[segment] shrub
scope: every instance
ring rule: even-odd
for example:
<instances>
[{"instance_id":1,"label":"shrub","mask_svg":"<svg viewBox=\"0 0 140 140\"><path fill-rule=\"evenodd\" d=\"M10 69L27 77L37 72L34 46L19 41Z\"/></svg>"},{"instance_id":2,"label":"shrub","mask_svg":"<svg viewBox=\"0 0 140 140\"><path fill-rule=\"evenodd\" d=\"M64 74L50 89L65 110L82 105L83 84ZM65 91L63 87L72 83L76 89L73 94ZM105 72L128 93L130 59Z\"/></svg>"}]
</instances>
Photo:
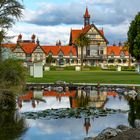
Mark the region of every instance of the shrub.
<instances>
[{"instance_id":1,"label":"shrub","mask_svg":"<svg viewBox=\"0 0 140 140\"><path fill-rule=\"evenodd\" d=\"M75 66L66 66L68 67L64 67L64 70L75 70Z\"/></svg>"},{"instance_id":2,"label":"shrub","mask_svg":"<svg viewBox=\"0 0 140 140\"><path fill-rule=\"evenodd\" d=\"M0 82L4 83L8 86L10 86L21 85L25 83L25 70L20 61L11 59L8 59L0 63Z\"/></svg>"},{"instance_id":3,"label":"shrub","mask_svg":"<svg viewBox=\"0 0 140 140\"><path fill-rule=\"evenodd\" d=\"M122 71L135 71L135 66L129 66L131 67L127 66L122 66L121 69L122 67Z\"/></svg>"},{"instance_id":4,"label":"shrub","mask_svg":"<svg viewBox=\"0 0 140 140\"><path fill-rule=\"evenodd\" d=\"M108 68L108 70L116 71L116 66L112 65L109 65Z\"/></svg>"}]
</instances>

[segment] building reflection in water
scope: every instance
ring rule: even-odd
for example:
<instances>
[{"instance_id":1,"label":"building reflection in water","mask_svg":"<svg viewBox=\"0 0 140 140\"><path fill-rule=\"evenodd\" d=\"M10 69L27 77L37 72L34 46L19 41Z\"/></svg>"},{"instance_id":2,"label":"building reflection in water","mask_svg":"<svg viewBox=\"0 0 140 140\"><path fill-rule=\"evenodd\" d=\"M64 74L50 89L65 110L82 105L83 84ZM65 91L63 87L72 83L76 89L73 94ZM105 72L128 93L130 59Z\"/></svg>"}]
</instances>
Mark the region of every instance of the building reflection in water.
<instances>
[{"instance_id":1,"label":"building reflection in water","mask_svg":"<svg viewBox=\"0 0 140 140\"><path fill-rule=\"evenodd\" d=\"M89 131L89 130L91 126L90 122L90 118L88 117L84 119L84 126L86 133L87 136Z\"/></svg>"},{"instance_id":2,"label":"building reflection in water","mask_svg":"<svg viewBox=\"0 0 140 140\"><path fill-rule=\"evenodd\" d=\"M99 108L103 108L106 103L108 99L108 96L111 96L115 98L115 97L119 95L115 92L113 91L105 92L107 91L93 90L75 90L67 91L60 93L56 91L52 90L53 91L38 91L34 90L36 91L31 91L27 92L27 94L20 96L17 101L18 108L21 110L25 107L24 111L30 111L25 109L35 109L42 110L54 108L71 108L84 107L89 106ZM119 96L120 101L121 100L121 96Z\"/></svg>"}]
</instances>

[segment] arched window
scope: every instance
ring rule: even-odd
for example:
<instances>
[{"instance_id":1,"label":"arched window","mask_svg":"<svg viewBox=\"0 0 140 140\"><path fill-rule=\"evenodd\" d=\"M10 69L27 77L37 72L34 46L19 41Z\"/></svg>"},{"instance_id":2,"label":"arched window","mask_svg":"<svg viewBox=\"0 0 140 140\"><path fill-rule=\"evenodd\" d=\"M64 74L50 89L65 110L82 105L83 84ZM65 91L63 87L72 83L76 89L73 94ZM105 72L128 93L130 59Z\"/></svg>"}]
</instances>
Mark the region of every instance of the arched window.
<instances>
[{"instance_id":1,"label":"arched window","mask_svg":"<svg viewBox=\"0 0 140 140\"><path fill-rule=\"evenodd\" d=\"M120 56L121 59L124 59L125 57L125 55L123 51L121 51Z\"/></svg>"},{"instance_id":2,"label":"arched window","mask_svg":"<svg viewBox=\"0 0 140 140\"><path fill-rule=\"evenodd\" d=\"M111 57L113 60L115 55L113 51L111 54Z\"/></svg>"}]
</instances>

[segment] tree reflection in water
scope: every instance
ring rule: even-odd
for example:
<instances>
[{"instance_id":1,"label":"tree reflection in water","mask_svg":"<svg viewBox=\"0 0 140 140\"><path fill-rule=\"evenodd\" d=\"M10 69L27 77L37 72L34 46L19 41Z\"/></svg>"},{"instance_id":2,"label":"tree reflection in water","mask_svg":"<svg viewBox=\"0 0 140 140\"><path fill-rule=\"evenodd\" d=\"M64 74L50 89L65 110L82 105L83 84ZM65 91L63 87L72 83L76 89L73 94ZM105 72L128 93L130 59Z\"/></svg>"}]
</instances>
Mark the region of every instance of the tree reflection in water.
<instances>
[{"instance_id":1,"label":"tree reflection in water","mask_svg":"<svg viewBox=\"0 0 140 140\"><path fill-rule=\"evenodd\" d=\"M129 103L130 109L128 116L128 120L131 126L134 127L135 127L135 123L134 123L136 119L140 119L140 101L137 97L135 100L131 98L132 99L128 99Z\"/></svg>"},{"instance_id":2,"label":"tree reflection in water","mask_svg":"<svg viewBox=\"0 0 140 140\"><path fill-rule=\"evenodd\" d=\"M16 103L15 96L12 92L5 90L0 90L0 139L3 140L14 140L20 137L27 129L27 127L24 119L19 115L17 110L15 109L16 107Z\"/></svg>"},{"instance_id":3,"label":"tree reflection in water","mask_svg":"<svg viewBox=\"0 0 140 140\"><path fill-rule=\"evenodd\" d=\"M88 93L83 90L78 90L81 92L79 97L78 95L76 99L77 101L77 107L86 107L87 106L90 99Z\"/></svg>"}]
</instances>

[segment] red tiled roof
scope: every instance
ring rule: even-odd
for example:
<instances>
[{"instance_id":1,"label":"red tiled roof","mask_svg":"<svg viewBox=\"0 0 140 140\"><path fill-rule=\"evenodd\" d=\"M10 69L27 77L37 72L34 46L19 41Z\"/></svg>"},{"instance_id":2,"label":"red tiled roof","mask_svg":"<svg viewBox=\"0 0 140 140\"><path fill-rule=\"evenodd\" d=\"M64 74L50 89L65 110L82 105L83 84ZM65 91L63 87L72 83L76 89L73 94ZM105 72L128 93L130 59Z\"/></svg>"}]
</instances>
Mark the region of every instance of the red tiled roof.
<instances>
[{"instance_id":1,"label":"red tiled roof","mask_svg":"<svg viewBox=\"0 0 140 140\"><path fill-rule=\"evenodd\" d=\"M104 30L102 29L98 31L101 33L104 37Z\"/></svg>"},{"instance_id":2,"label":"red tiled roof","mask_svg":"<svg viewBox=\"0 0 140 140\"><path fill-rule=\"evenodd\" d=\"M82 30L78 29L80 30L71 30L72 39L72 43L76 42L75 41L82 32Z\"/></svg>"},{"instance_id":3,"label":"red tiled roof","mask_svg":"<svg viewBox=\"0 0 140 140\"><path fill-rule=\"evenodd\" d=\"M66 97L64 96L69 97L75 97L76 93L76 91L75 90L70 92L68 91L64 93L60 93L60 94L56 91L52 91L54 90L50 91L45 91L43 92L43 96L53 96Z\"/></svg>"},{"instance_id":4,"label":"red tiled roof","mask_svg":"<svg viewBox=\"0 0 140 140\"><path fill-rule=\"evenodd\" d=\"M86 12L85 10L84 18L90 18L89 11L88 13L88 8L86 6Z\"/></svg>"},{"instance_id":5,"label":"red tiled roof","mask_svg":"<svg viewBox=\"0 0 140 140\"><path fill-rule=\"evenodd\" d=\"M70 52L71 52L73 56L76 56L77 54L76 47L74 46L62 46L61 49L64 54L64 56L69 56Z\"/></svg>"},{"instance_id":6,"label":"red tiled roof","mask_svg":"<svg viewBox=\"0 0 140 140\"><path fill-rule=\"evenodd\" d=\"M2 46L8 48L12 50L13 49L16 47L16 44L8 43L4 44L2 44Z\"/></svg>"},{"instance_id":7,"label":"red tiled roof","mask_svg":"<svg viewBox=\"0 0 140 140\"><path fill-rule=\"evenodd\" d=\"M29 91L26 95L23 95L18 98L21 100L31 100L33 97L33 91Z\"/></svg>"},{"instance_id":8,"label":"red tiled roof","mask_svg":"<svg viewBox=\"0 0 140 140\"><path fill-rule=\"evenodd\" d=\"M82 33L86 33L91 29L91 25L87 25L82 29Z\"/></svg>"},{"instance_id":9,"label":"red tiled roof","mask_svg":"<svg viewBox=\"0 0 140 140\"><path fill-rule=\"evenodd\" d=\"M108 94L106 95L111 96L118 96L118 94L116 92L112 91L106 93Z\"/></svg>"},{"instance_id":10,"label":"red tiled roof","mask_svg":"<svg viewBox=\"0 0 140 140\"><path fill-rule=\"evenodd\" d=\"M54 56L57 56L61 50L64 55L65 56L69 56L70 52L71 52L73 56L76 56L77 55L76 48L77 47L71 46L41 46L42 50L44 51L47 56L50 51Z\"/></svg>"},{"instance_id":11,"label":"red tiled roof","mask_svg":"<svg viewBox=\"0 0 140 140\"><path fill-rule=\"evenodd\" d=\"M37 44L30 42L22 42L24 43L19 43L19 44L23 50L26 54L30 54L33 53L34 49L35 50L37 46Z\"/></svg>"},{"instance_id":12,"label":"red tiled roof","mask_svg":"<svg viewBox=\"0 0 140 140\"><path fill-rule=\"evenodd\" d=\"M106 42L108 42L104 35L104 30L103 29L99 30L94 26L96 25L90 24L92 25L88 25L83 28L80 30L81 29L77 30L71 30L72 42L73 44L75 41L81 33L87 34L86 33L93 27L95 27L101 36L103 36L103 38L104 38Z\"/></svg>"},{"instance_id":13,"label":"red tiled roof","mask_svg":"<svg viewBox=\"0 0 140 140\"><path fill-rule=\"evenodd\" d=\"M128 56L129 55L128 51L124 51L123 50L123 47L124 46L108 46L107 49L107 55L111 55L113 52L115 56L120 56L120 54L122 51L124 52L125 56Z\"/></svg>"}]
</instances>

